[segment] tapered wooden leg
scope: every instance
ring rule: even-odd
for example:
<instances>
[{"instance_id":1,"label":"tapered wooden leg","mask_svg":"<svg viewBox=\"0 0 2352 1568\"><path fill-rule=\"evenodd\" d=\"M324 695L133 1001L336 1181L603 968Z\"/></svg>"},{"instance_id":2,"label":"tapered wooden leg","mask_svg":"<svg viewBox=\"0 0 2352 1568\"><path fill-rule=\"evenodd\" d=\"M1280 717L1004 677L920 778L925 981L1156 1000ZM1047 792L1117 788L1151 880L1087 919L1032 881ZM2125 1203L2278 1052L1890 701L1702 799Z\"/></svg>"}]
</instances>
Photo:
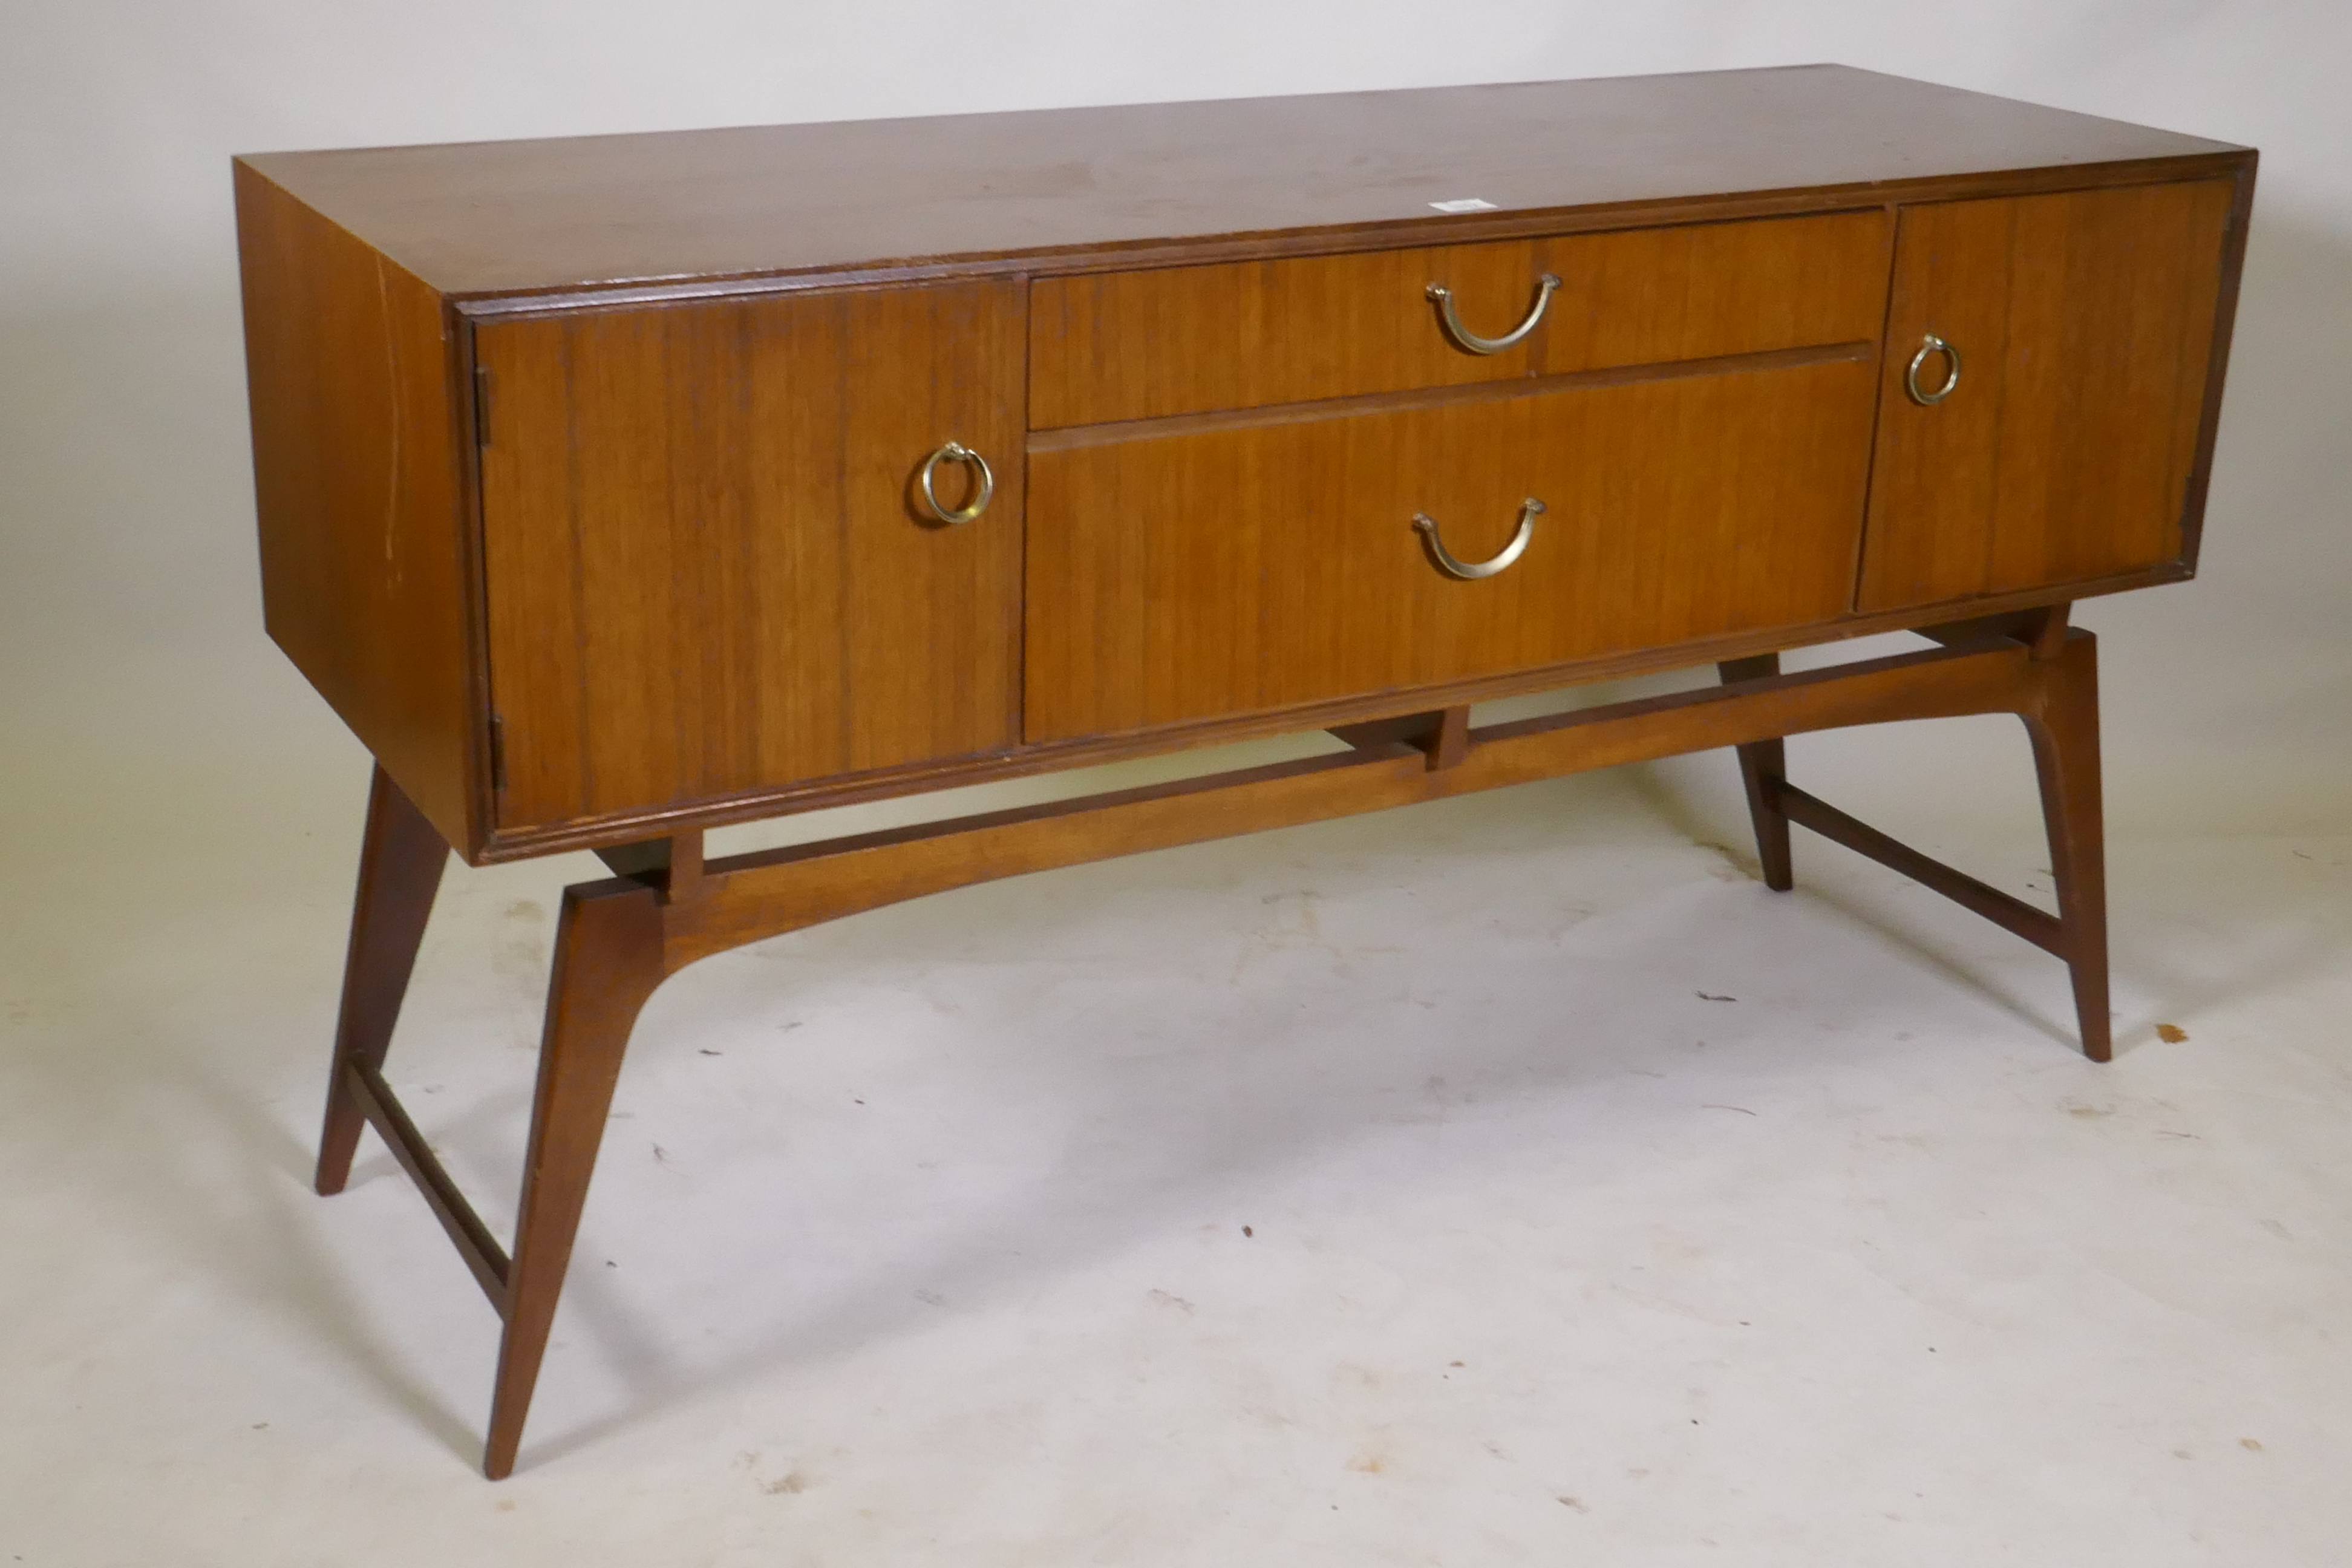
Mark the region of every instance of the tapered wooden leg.
<instances>
[{"instance_id":1,"label":"tapered wooden leg","mask_svg":"<svg viewBox=\"0 0 2352 1568\"><path fill-rule=\"evenodd\" d=\"M1775 739L1737 746L1737 751L1758 845L1759 862L1767 887L1774 890L1788 891L1793 887L1790 822L1776 804L1775 790L1785 779L1785 742ZM1725 684L1779 675L1779 655L1770 653L1719 663L1718 671Z\"/></svg>"},{"instance_id":2,"label":"tapered wooden leg","mask_svg":"<svg viewBox=\"0 0 2352 1568\"><path fill-rule=\"evenodd\" d=\"M379 765L373 773L361 856L340 1014L314 1186L320 1194L338 1194L346 1184L364 1117L349 1069L353 1064L377 1070L383 1061L449 852L445 841Z\"/></svg>"},{"instance_id":3,"label":"tapered wooden leg","mask_svg":"<svg viewBox=\"0 0 2352 1568\"><path fill-rule=\"evenodd\" d=\"M2112 1055L2104 866L2103 809L2099 749L2095 639L2076 630L2042 664L2045 676L2039 709L2023 714L2032 742L2056 885L2062 931L2061 955L2069 963L2083 1047L2092 1061L2107 1062Z\"/></svg>"},{"instance_id":4,"label":"tapered wooden leg","mask_svg":"<svg viewBox=\"0 0 2352 1568\"><path fill-rule=\"evenodd\" d=\"M567 889L560 921L515 1242L504 1305L505 1320L484 1467L490 1479L510 1474L565 1274L626 1043L638 1012L664 975L662 910L657 891L638 882L605 881Z\"/></svg>"}]
</instances>

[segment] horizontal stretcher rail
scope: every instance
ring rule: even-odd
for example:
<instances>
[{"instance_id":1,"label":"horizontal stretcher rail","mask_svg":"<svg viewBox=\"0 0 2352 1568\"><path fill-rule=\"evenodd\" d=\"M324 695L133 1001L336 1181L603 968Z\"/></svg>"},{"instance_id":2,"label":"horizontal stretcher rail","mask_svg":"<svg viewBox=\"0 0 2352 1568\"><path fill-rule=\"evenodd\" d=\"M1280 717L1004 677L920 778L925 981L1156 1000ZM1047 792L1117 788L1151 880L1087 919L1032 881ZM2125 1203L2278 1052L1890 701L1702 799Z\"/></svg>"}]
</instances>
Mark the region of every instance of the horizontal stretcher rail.
<instances>
[{"instance_id":1,"label":"horizontal stretcher rail","mask_svg":"<svg viewBox=\"0 0 2352 1568\"><path fill-rule=\"evenodd\" d=\"M1903 874L2055 955L2069 956L2062 920L1907 846L1785 781L1771 781L1768 792L1772 805L1788 819Z\"/></svg>"},{"instance_id":2,"label":"horizontal stretcher rail","mask_svg":"<svg viewBox=\"0 0 2352 1568\"><path fill-rule=\"evenodd\" d=\"M1466 753L1448 767L1405 742L1182 781L709 861L692 893L664 909L664 970L670 973L718 952L929 893L1026 873L1382 809L1628 763L1867 722L2029 710L2040 700L2039 670L2020 643L1989 635L1985 640L1495 725L1471 731ZM583 899L643 893L642 880L620 879L577 889Z\"/></svg>"},{"instance_id":3,"label":"horizontal stretcher rail","mask_svg":"<svg viewBox=\"0 0 2352 1568\"><path fill-rule=\"evenodd\" d=\"M363 1065L347 1062L343 1065L361 1109L425 1197L491 1303L504 1315L509 1299L509 1259L444 1168L379 1071Z\"/></svg>"}]
</instances>

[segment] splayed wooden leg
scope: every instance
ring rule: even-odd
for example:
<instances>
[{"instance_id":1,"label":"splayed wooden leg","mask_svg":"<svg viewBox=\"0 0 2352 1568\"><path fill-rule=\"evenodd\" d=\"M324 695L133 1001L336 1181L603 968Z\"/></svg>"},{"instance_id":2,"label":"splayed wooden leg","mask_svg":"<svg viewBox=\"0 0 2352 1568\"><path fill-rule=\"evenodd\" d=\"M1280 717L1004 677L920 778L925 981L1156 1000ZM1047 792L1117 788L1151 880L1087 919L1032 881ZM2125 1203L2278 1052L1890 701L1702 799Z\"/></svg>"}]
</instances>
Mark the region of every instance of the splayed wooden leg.
<instances>
[{"instance_id":1,"label":"splayed wooden leg","mask_svg":"<svg viewBox=\"0 0 2352 1568\"><path fill-rule=\"evenodd\" d=\"M2105 1063L2112 1056L2108 969L2095 642L2086 632L2069 635L2052 656L2038 662L2045 674L2039 706L2022 715L2032 738L2055 879L2063 938L2059 953L2070 966L2082 1045L2090 1060Z\"/></svg>"},{"instance_id":2,"label":"splayed wooden leg","mask_svg":"<svg viewBox=\"0 0 2352 1568\"><path fill-rule=\"evenodd\" d=\"M437 833L379 765L373 776L356 889L341 1003L314 1186L320 1194L339 1194L346 1184L365 1114L352 1079L352 1067L377 1071L384 1059L450 849Z\"/></svg>"},{"instance_id":3,"label":"splayed wooden leg","mask_svg":"<svg viewBox=\"0 0 2352 1568\"><path fill-rule=\"evenodd\" d=\"M568 888L561 916L515 1243L504 1310L505 1320L484 1467L493 1480L511 1473L627 1041L639 1010L663 978L663 921L659 892L644 883L623 879Z\"/></svg>"},{"instance_id":4,"label":"splayed wooden leg","mask_svg":"<svg viewBox=\"0 0 2352 1568\"><path fill-rule=\"evenodd\" d=\"M1788 891L1793 887L1790 822L1777 804L1775 791L1785 780L1785 742L1775 738L1736 747L1757 840L1759 862L1766 885L1773 890ZM1780 664L1777 653L1722 662L1717 669L1725 684L1779 675Z\"/></svg>"}]
</instances>

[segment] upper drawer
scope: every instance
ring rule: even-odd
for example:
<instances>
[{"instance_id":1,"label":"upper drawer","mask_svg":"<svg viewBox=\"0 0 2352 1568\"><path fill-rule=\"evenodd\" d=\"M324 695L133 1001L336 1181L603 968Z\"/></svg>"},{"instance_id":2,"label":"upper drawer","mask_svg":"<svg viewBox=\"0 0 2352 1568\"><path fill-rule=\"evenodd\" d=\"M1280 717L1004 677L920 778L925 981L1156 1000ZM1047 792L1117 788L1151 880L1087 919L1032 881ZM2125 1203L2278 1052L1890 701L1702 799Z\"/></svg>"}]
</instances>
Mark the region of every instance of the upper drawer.
<instances>
[{"instance_id":1,"label":"upper drawer","mask_svg":"<svg viewBox=\"0 0 2352 1568\"><path fill-rule=\"evenodd\" d=\"M1874 339L1881 330L1889 268L1887 214L1871 212L1675 226L1447 247L1397 250L1041 279L1033 286L1030 327L1030 427L1045 429ZM1465 331L1493 339L1509 333L1543 300L1540 320L1522 340L1495 353L1472 353L1450 333L1428 286L1444 285ZM1546 300L1538 282L1547 272L1561 281Z\"/></svg>"}]
</instances>

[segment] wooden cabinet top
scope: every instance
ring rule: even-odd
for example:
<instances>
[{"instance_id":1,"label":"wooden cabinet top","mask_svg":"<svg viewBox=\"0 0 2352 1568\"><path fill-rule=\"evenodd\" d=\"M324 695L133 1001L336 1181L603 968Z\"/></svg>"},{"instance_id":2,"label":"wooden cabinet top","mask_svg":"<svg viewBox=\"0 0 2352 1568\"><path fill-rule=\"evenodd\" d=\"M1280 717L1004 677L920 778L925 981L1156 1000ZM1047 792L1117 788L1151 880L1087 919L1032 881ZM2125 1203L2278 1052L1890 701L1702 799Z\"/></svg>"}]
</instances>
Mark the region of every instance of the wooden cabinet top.
<instances>
[{"instance_id":1,"label":"wooden cabinet top","mask_svg":"<svg viewBox=\"0 0 2352 1568\"><path fill-rule=\"evenodd\" d=\"M1148 263L1160 245L1191 260L1356 243L1385 246L1583 227L1883 201L1927 190L1952 196L2101 183L2099 166L2163 164L2168 177L2238 165L2248 151L2221 142L1837 66L1816 67L253 156L239 160L445 295L465 298L845 271L1021 265L1032 270ZM1448 214L1433 204L1467 201L1492 205Z\"/></svg>"}]
</instances>

